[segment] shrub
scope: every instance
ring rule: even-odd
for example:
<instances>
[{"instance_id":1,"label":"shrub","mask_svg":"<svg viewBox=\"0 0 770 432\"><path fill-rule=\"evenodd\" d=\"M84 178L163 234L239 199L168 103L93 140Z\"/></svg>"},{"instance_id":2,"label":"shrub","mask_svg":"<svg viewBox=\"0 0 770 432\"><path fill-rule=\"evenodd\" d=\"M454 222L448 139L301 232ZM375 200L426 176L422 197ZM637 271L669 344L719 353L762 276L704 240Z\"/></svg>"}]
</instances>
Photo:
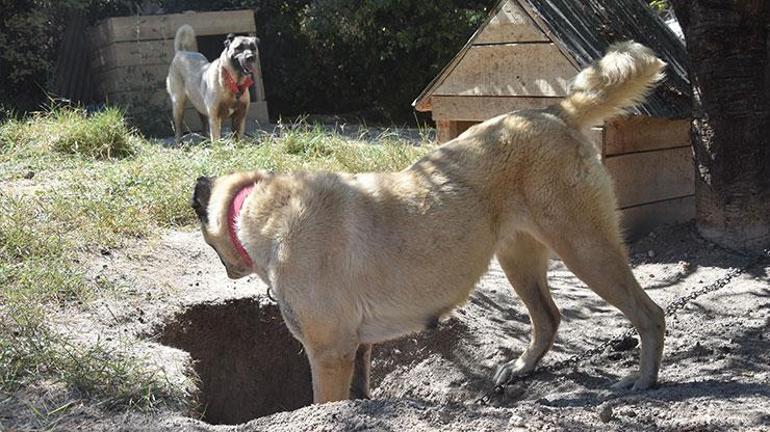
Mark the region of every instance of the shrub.
<instances>
[{"instance_id":1,"label":"shrub","mask_svg":"<svg viewBox=\"0 0 770 432\"><path fill-rule=\"evenodd\" d=\"M76 15L84 15L92 21L107 16L128 14L132 0L0 0L0 10L2 14L0 21L0 73L0 105L5 105L23 112L37 110L47 99L47 93L55 65L58 45L65 30L69 19Z\"/></svg>"}]
</instances>

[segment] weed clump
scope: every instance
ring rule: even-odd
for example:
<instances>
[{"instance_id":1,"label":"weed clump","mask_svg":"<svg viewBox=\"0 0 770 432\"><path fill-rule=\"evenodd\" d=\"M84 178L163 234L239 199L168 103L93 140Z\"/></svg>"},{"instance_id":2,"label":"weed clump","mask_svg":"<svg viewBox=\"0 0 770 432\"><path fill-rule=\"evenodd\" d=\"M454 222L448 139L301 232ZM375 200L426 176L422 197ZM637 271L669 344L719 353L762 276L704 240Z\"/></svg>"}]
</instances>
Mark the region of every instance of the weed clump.
<instances>
[{"instance_id":1,"label":"weed clump","mask_svg":"<svg viewBox=\"0 0 770 432\"><path fill-rule=\"evenodd\" d=\"M36 113L22 120L12 120L0 125L0 148L4 151L11 150L41 152L55 152L81 155L88 158L101 159L123 158L134 154L135 150L134 142L137 138L136 132L127 125L123 114L118 108L110 108L94 113L89 113L82 109L67 107L59 107Z\"/></svg>"}]
</instances>

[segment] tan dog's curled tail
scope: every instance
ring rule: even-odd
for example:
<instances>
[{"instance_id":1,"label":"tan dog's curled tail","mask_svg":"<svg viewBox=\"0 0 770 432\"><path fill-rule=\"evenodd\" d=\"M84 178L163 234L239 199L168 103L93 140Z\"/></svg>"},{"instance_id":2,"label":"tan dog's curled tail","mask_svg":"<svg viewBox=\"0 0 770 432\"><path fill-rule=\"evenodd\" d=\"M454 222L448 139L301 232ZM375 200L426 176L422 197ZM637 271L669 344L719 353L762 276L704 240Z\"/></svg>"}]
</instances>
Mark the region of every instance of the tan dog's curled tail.
<instances>
[{"instance_id":1,"label":"tan dog's curled tail","mask_svg":"<svg viewBox=\"0 0 770 432\"><path fill-rule=\"evenodd\" d=\"M188 24L183 24L177 31L174 40L174 44L175 52L182 51L198 52L197 44L197 41L194 29Z\"/></svg>"},{"instance_id":2,"label":"tan dog's curled tail","mask_svg":"<svg viewBox=\"0 0 770 432\"><path fill-rule=\"evenodd\" d=\"M652 86L664 77L662 70L666 65L648 47L632 41L627 41L614 44L609 47L605 56L578 74L572 83L569 95L560 104L561 116L568 123L579 128L600 124L604 120L620 113L625 109L635 106L642 102Z\"/></svg>"}]
</instances>

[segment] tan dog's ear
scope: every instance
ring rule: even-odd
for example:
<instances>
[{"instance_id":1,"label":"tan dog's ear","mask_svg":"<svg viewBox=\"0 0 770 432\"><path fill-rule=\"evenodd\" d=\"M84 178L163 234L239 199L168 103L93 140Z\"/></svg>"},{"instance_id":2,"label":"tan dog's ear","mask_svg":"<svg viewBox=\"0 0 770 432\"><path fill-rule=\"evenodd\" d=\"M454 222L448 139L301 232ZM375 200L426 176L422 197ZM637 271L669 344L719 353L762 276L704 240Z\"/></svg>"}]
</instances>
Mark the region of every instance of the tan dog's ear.
<instances>
[{"instance_id":1,"label":"tan dog's ear","mask_svg":"<svg viewBox=\"0 0 770 432\"><path fill-rule=\"evenodd\" d=\"M197 179L193 196L191 200L191 206L201 222L205 225L208 223L208 205L210 200L212 187L214 178L202 176Z\"/></svg>"}]
</instances>

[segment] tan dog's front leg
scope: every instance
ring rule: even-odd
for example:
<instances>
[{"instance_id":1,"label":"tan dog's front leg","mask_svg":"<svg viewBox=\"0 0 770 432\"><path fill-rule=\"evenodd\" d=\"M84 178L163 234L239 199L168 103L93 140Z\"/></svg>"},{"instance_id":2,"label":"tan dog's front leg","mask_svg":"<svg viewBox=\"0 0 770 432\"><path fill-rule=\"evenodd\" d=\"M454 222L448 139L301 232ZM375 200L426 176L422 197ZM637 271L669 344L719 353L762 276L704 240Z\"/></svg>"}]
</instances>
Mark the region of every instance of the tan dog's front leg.
<instances>
[{"instance_id":1,"label":"tan dog's front leg","mask_svg":"<svg viewBox=\"0 0 770 432\"><path fill-rule=\"evenodd\" d=\"M349 399L351 382L353 374L355 351L345 352L333 348L331 349L325 349L308 351L309 359L311 367L313 386L314 403L322 403L331 402Z\"/></svg>"},{"instance_id":2,"label":"tan dog's front leg","mask_svg":"<svg viewBox=\"0 0 770 432\"><path fill-rule=\"evenodd\" d=\"M371 352L372 348L372 344L360 344L356 353L352 383L350 390L352 399L370 399L369 385L370 379Z\"/></svg>"},{"instance_id":3,"label":"tan dog's front leg","mask_svg":"<svg viewBox=\"0 0 770 432\"><path fill-rule=\"evenodd\" d=\"M552 298L547 282L549 251L544 245L526 233L519 233L508 240L501 242L496 254L499 262L515 291L527 308L532 326L530 343L526 350L521 354L517 360L508 362L500 366L495 376L495 385L502 385L515 376L525 374L533 370L552 345L560 322L560 313Z\"/></svg>"}]
</instances>

